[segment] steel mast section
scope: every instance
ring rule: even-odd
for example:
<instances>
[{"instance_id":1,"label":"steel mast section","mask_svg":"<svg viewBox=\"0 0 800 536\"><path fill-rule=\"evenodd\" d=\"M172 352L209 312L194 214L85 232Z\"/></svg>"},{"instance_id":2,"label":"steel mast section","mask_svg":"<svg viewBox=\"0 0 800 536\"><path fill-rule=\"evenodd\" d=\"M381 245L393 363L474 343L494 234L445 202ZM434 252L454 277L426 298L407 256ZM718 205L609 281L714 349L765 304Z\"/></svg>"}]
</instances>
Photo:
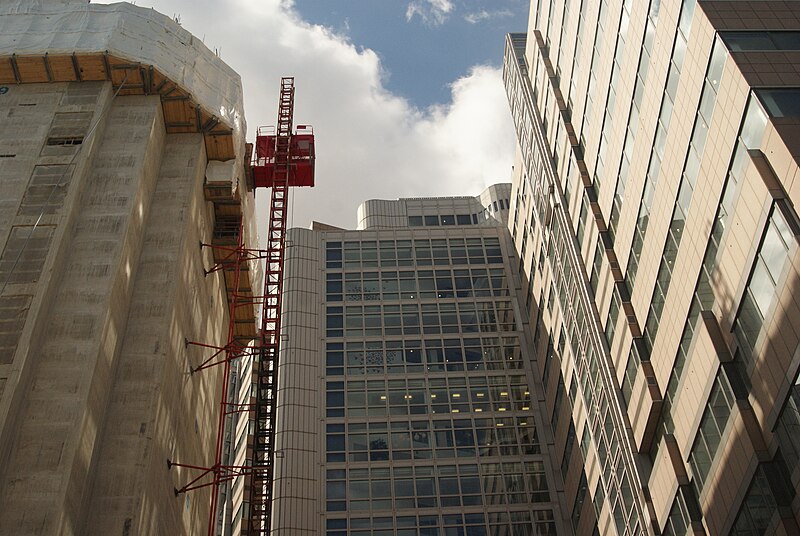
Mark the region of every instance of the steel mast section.
<instances>
[{"instance_id":1,"label":"steel mast section","mask_svg":"<svg viewBox=\"0 0 800 536\"><path fill-rule=\"evenodd\" d=\"M293 134L294 93L294 77L283 77L281 82L277 125L275 130L260 128L256 139L255 158L252 164L255 187L271 187L269 222L266 243L262 314L257 359L254 364L255 400L250 416L253 428L252 456L249 489L250 512L247 529L248 536L269 535L271 522L275 448L275 430L276 404L281 328L282 289L289 188L295 186L313 186L315 157L313 130L307 126L299 126Z\"/></svg>"},{"instance_id":2,"label":"steel mast section","mask_svg":"<svg viewBox=\"0 0 800 536\"><path fill-rule=\"evenodd\" d=\"M255 187L272 188L266 249L247 249L243 243L244 228L240 216L234 228L220 227L221 243L217 243L217 227L213 244L200 244L213 250L215 263L205 274L222 272L227 290L229 325L227 343L223 346L185 340L185 345L199 347L212 352L200 365L189 368L190 375L223 364L223 380L214 461L212 466L194 465L167 459L167 468L177 467L197 475L175 491L175 496L211 487L211 502L207 535L215 536L220 497L220 486L244 477L250 516L242 520L242 534L249 536L268 535L270 531L274 468L275 419L281 324L282 287L289 188L295 186L313 186L315 156L313 130L308 126L297 126L293 134L294 77L283 77L281 81L277 128L259 128L256 139L255 156L250 164ZM250 436L247 442L247 458L242 466L223 463L224 440L230 416L248 412ZM238 403L228 391L232 361L247 356L253 357L253 392L248 403ZM256 296L242 284L243 275L249 264L263 259L265 263L263 294ZM237 324L240 308L251 309L259 305L263 308L259 334L239 333ZM228 243L227 238L235 237L235 242Z\"/></svg>"}]
</instances>

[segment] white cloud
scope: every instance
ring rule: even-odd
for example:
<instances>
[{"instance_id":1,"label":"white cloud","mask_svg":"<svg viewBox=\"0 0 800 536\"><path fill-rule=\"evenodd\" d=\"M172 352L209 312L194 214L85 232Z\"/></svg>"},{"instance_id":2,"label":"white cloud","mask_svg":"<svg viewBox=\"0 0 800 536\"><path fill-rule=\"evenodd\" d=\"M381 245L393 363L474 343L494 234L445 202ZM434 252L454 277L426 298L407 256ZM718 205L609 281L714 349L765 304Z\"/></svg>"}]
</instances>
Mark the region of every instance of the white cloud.
<instances>
[{"instance_id":1,"label":"white cloud","mask_svg":"<svg viewBox=\"0 0 800 536\"><path fill-rule=\"evenodd\" d=\"M453 11L454 6L451 0L416 0L409 3L406 10L406 20L411 21L415 15L420 17L421 20L426 24L434 26L443 24L446 20L449 13Z\"/></svg>"},{"instance_id":2,"label":"white cloud","mask_svg":"<svg viewBox=\"0 0 800 536\"><path fill-rule=\"evenodd\" d=\"M359 49L342 36L301 20L290 4L272 0L197 0L190 6L179 0L149 0L163 13L181 15L183 27L204 39L209 48L222 48L222 58L241 74L244 86L246 118L251 141L258 126L275 124L280 76L296 76L295 123L314 125L317 143L316 188L294 189L290 218L292 225L307 227L312 219L348 228L355 228L357 206L366 199L438 195L475 195L491 183L509 181L514 149L514 137L499 69L478 65L452 85L452 103L421 111L384 88L385 73L377 55L369 49ZM265 234L269 190L257 193L261 234Z\"/></svg>"},{"instance_id":3,"label":"white cloud","mask_svg":"<svg viewBox=\"0 0 800 536\"><path fill-rule=\"evenodd\" d=\"M469 13L464 16L464 20L471 24L476 24L483 21L491 19L510 17L514 14L509 10L505 9L503 10L489 11L485 10Z\"/></svg>"}]
</instances>

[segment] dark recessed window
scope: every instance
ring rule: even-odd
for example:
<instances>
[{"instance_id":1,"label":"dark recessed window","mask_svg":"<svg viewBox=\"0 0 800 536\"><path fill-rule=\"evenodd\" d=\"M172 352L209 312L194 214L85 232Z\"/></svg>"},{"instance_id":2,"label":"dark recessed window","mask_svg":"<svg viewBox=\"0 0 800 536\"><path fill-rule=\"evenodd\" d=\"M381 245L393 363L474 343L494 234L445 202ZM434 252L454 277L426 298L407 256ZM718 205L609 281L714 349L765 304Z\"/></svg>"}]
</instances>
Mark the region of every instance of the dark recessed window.
<instances>
[{"instance_id":1,"label":"dark recessed window","mask_svg":"<svg viewBox=\"0 0 800 536\"><path fill-rule=\"evenodd\" d=\"M721 37L731 52L747 51L767 51L784 50L793 51L800 50L800 31L746 31L738 32L735 31L731 32L722 32Z\"/></svg>"},{"instance_id":2,"label":"dark recessed window","mask_svg":"<svg viewBox=\"0 0 800 536\"><path fill-rule=\"evenodd\" d=\"M762 89L756 90L756 94L770 116L774 118L791 117L800 117L800 88L787 88L785 89Z\"/></svg>"},{"instance_id":3,"label":"dark recessed window","mask_svg":"<svg viewBox=\"0 0 800 536\"><path fill-rule=\"evenodd\" d=\"M74 137L52 137L47 139L47 146L74 146L81 145L83 141L83 136L76 136Z\"/></svg>"}]
</instances>

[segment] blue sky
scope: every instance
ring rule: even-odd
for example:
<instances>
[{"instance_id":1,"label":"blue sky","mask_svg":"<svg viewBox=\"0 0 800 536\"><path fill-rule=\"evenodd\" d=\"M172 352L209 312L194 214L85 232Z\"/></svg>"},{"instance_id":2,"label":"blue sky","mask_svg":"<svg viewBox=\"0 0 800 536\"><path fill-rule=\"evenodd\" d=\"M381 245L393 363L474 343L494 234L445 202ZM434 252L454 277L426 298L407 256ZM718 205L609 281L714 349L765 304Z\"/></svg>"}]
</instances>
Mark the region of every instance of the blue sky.
<instances>
[{"instance_id":1,"label":"blue sky","mask_svg":"<svg viewBox=\"0 0 800 536\"><path fill-rule=\"evenodd\" d=\"M479 194L487 185L510 180L516 142L500 71L505 32L524 30L528 0L136 0L136 5L154 9L169 17L178 17L182 26L200 39L241 75L249 141L259 126L275 124L280 76L295 76L295 123L313 125L316 138L316 187L292 189L290 226L307 227L314 220L346 228L357 227L357 206L368 199ZM269 191L256 196L260 235L266 234Z\"/></svg>"},{"instance_id":2,"label":"blue sky","mask_svg":"<svg viewBox=\"0 0 800 536\"><path fill-rule=\"evenodd\" d=\"M384 82L387 89L408 99L420 108L450 100L450 84L458 78L467 74L471 66L476 64L501 65L505 33L525 31L529 4L520 0L453 0L440 6L452 6L448 12L441 14L443 21L436 17L435 3L391 0L295 0L295 9L310 23L323 25L349 38L356 46L372 49L377 53L388 74Z\"/></svg>"}]
</instances>

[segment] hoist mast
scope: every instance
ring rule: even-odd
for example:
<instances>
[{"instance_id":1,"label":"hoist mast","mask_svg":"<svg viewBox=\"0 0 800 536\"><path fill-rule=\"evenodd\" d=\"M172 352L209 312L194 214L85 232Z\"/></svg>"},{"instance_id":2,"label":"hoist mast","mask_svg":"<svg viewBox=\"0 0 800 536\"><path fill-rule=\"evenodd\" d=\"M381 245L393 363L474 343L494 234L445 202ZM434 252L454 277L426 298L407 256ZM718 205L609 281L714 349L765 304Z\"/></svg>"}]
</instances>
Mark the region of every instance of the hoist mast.
<instances>
[{"instance_id":1,"label":"hoist mast","mask_svg":"<svg viewBox=\"0 0 800 536\"><path fill-rule=\"evenodd\" d=\"M294 79L286 76L281 82L277 125L273 133L266 129L259 129L252 168L256 187L270 187L271 192L268 233L266 237L264 295L257 360L254 365L255 401L250 417L253 424L252 466L253 470L250 476L250 515L248 529L248 536L269 534L271 519L272 485L274 472L276 395L280 345L282 289L289 187L314 185L314 133L309 126L299 126L293 133Z\"/></svg>"}]
</instances>

